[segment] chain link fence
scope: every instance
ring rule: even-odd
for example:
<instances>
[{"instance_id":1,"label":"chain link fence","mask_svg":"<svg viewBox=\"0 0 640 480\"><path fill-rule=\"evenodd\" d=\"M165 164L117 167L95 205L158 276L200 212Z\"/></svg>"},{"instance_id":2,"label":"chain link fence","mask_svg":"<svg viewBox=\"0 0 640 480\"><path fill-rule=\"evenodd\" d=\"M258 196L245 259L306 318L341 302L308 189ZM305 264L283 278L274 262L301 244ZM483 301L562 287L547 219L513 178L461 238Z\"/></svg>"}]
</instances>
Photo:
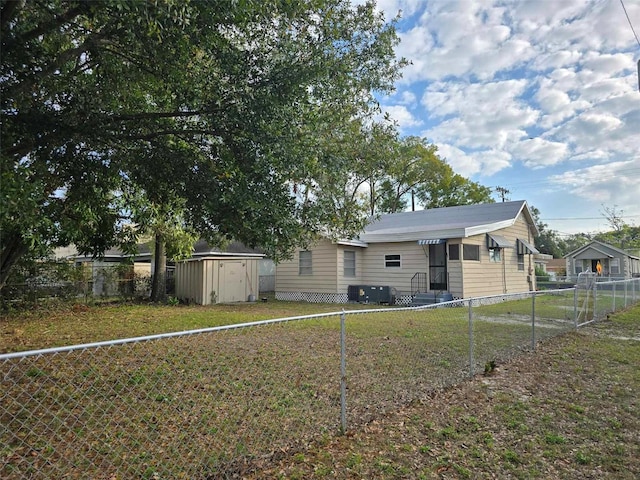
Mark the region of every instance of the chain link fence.
<instances>
[{"instance_id":1,"label":"chain link fence","mask_svg":"<svg viewBox=\"0 0 640 480\"><path fill-rule=\"evenodd\" d=\"M0 302L6 307L22 304L44 304L54 299L77 301L87 303L94 300L103 299L129 300L139 298L148 298L151 287L151 271L149 263L137 263L133 264L100 262L80 262L76 264L69 262L51 261L49 262L35 262L20 268L15 269L7 283L0 292ZM173 270L168 270L167 293L172 294L174 290Z\"/></svg>"},{"instance_id":2,"label":"chain link fence","mask_svg":"<svg viewBox=\"0 0 640 480\"><path fill-rule=\"evenodd\" d=\"M640 300L640 279L610 284L594 283L589 290L578 288L461 300L422 307L361 310L297 317L69 347L0 355L1 386L0 397L0 451L2 479L34 478L174 479L238 478L258 471L282 455L292 455L345 429L356 429L379 416L413 401L428 401L433 392L479 373L489 373L498 364L548 338L562 334Z\"/></svg>"}]
</instances>

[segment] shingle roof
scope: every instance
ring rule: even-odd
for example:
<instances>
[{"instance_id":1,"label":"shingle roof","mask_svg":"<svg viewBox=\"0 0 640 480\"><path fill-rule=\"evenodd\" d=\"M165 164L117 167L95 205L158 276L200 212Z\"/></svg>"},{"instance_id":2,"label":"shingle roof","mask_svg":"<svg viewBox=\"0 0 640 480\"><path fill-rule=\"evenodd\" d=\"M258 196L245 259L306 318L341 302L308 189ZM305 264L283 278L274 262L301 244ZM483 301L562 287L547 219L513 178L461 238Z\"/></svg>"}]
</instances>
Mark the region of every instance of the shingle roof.
<instances>
[{"instance_id":1,"label":"shingle roof","mask_svg":"<svg viewBox=\"0 0 640 480\"><path fill-rule=\"evenodd\" d=\"M634 259L638 259L640 257L635 256L630 253L626 251L611 245L596 240L592 240L587 244L566 254L563 258L574 257L578 256L581 252L591 247L597 250L599 249L593 246L595 245L600 246L599 251L606 250L612 251L622 255L623 256L627 256Z\"/></svg>"},{"instance_id":2,"label":"shingle roof","mask_svg":"<svg viewBox=\"0 0 640 480\"><path fill-rule=\"evenodd\" d=\"M369 243L384 242L415 241L423 239L450 238L462 238L474 235L492 232L513 225L522 211L534 229L536 228L526 201L512 201L508 202L448 207L383 215L368 225L359 239Z\"/></svg>"}]
</instances>

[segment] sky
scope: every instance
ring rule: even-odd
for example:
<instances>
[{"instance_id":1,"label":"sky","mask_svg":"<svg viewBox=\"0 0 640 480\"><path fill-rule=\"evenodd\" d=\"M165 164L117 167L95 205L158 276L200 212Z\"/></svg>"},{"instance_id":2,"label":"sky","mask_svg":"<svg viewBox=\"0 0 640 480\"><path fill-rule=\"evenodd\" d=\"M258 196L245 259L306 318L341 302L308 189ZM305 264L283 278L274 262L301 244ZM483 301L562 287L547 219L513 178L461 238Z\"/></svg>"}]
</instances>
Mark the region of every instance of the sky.
<instances>
[{"instance_id":1,"label":"sky","mask_svg":"<svg viewBox=\"0 0 640 480\"><path fill-rule=\"evenodd\" d=\"M507 188L509 200L525 200L540 211L541 220L561 235L611 230L604 211L614 208L627 224L640 226L640 98L637 62L640 58L640 47L633 32L640 37L640 0L502 0L377 0L378 7L390 20L401 12L396 27L400 40L395 54L410 61L392 95L378 97L382 108L398 123L401 134L421 136L437 146L439 155L449 163L455 172L486 186Z\"/></svg>"}]
</instances>

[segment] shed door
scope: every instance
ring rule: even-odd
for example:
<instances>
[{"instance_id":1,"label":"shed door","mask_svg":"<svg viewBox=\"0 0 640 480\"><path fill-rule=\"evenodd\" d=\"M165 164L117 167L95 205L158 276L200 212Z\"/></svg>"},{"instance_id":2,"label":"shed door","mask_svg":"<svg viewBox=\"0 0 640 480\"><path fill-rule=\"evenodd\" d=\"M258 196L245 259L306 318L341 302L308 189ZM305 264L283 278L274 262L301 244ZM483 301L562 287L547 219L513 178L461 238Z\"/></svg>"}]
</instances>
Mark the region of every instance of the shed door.
<instances>
[{"instance_id":1,"label":"shed door","mask_svg":"<svg viewBox=\"0 0 640 480\"><path fill-rule=\"evenodd\" d=\"M221 281L220 288L220 302L235 302L246 301L245 294L246 274L245 267L246 263L242 261L220 261L220 277Z\"/></svg>"}]
</instances>

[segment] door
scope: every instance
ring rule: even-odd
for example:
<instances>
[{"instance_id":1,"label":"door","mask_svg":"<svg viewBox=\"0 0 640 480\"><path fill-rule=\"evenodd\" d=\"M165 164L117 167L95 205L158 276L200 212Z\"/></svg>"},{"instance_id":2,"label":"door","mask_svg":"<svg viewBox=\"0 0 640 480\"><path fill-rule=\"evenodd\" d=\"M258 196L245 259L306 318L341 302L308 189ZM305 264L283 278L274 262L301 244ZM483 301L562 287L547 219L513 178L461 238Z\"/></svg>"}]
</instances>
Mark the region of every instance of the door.
<instances>
[{"instance_id":1,"label":"door","mask_svg":"<svg viewBox=\"0 0 640 480\"><path fill-rule=\"evenodd\" d=\"M430 290L435 290L446 291L448 287L447 282L446 255L446 242L434 245L429 245L429 280Z\"/></svg>"},{"instance_id":2,"label":"door","mask_svg":"<svg viewBox=\"0 0 640 480\"><path fill-rule=\"evenodd\" d=\"M248 301L245 297L246 287L245 289L246 281L245 262L241 261L220 261L220 277L221 281L220 288L220 302L233 302Z\"/></svg>"}]
</instances>

